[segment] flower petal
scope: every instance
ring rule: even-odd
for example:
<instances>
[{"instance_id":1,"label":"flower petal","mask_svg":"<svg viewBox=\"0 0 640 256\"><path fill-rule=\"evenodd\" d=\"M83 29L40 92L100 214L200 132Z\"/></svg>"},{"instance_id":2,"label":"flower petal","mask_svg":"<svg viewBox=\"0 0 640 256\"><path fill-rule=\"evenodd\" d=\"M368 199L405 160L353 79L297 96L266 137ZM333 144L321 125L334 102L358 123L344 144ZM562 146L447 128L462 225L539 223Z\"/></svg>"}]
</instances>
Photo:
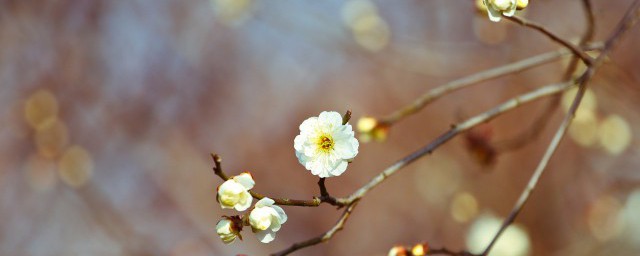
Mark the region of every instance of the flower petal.
<instances>
[{"instance_id":1,"label":"flower petal","mask_svg":"<svg viewBox=\"0 0 640 256\"><path fill-rule=\"evenodd\" d=\"M330 172L331 176L338 176L345 172L347 168L348 163L346 162L348 161L341 161L337 167Z\"/></svg>"},{"instance_id":2,"label":"flower petal","mask_svg":"<svg viewBox=\"0 0 640 256\"><path fill-rule=\"evenodd\" d=\"M257 232L256 235L259 241L263 243L268 243L274 240L275 238L275 232L272 231L268 229L266 230Z\"/></svg>"},{"instance_id":3,"label":"flower petal","mask_svg":"<svg viewBox=\"0 0 640 256\"><path fill-rule=\"evenodd\" d=\"M270 198L266 197L264 197L257 202L255 206L256 208L270 206L274 204L276 202Z\"/></svg>"},{"instance_id":4,"label":"flower petal","mask_svg":"<svg viewBox=\"0 0 640 256\"><path fill-rule=\"evenodd\" d=\"M247 209L251 206L252 200L253 199L249 192L245 191L246 192L241 193L239 202L236 204L234 208L238 211L243 211Z\"/></svg>"},{"instance_id":5,"label":"flower petal","mask_svg":"<svg viewBox=\"0 0 640 256\"><path fill-rule=\"evenodd\" d=\"M286 214L282 208L276 205L273 205L272 208L276 211L278 215L278 219L281 224L285 223L286 222L288 218Z\"/></svg>"},{"instance_id":6,"label":"flower petal","mask_svg":"<svg viewBox=\"0 0 640 256\"><path fill-rule=\"evenodd\" d=\"M332 128L337 127L342 125L342 117L338 112L332 111L323 111L319 116L317 121L323 125L327 125Z\"/></svg>"},{"instance_id":7,"label":"flower petal","mask_svg":"<svg viewBox=\"0 0 640 256\"><path fill-rule=\"evenodd\" d=\"M492 6L487 6L488 14L490 20L494 22L498 22L501 20L501 16L502 14Z\"/></svg>"},{"instance_id":8,"label":"flower petal","mask_svg":"<svg viewBox=\"0 0 640 256\"><path fill-rule=\"evenodd\" d=\"M296 151L304 151L303 147L307 139L307 136L301 135L297 135L294 140L294 147Z\"/></svg>"},{"instance_id":9,"label":"flower petal","mask_svg":"<svg viewBox=\"0 0 640 256\"><path fill-rule=\"evenodd\" d=\"M503 15L506 16L510 17L514 15L516 11L516 6L514 3L513 8L511 8L507 11L503 12Z\"/></svg>"},{"instance_id":10,"label":"flower petal","mask_svg":"<svg viewBox=\"0 0 640 256\"><path fill-rule=\"evenodd\" d=\"M281 223L279 222L277 214L276 215L272 215L272 219L271 224L269 228L270 230L275 232L280 230L281 226Z\"/></svg>"},{"instance_id":11,"label":"flower petal","mask_svg":"<svg viewBox=\"0 0 640 256\"><path fill-rule=\"evenodd\" d=\"M299 127L302 135L307 134L310 132L314 131L316 126L317 126L318 120L318 118L316 117L311 117L303 121L303 122Z\"/></svg>"},{"instance_id":12,"label":"flower petal","mask_svg":"<svg viewBox=\"0 0 640 256\"><path fill-rule=\"evenodd\" d=\"M350 159L355 157L357 153L357 149L354 149L352 144L350 140L339 140L341 141L336 141L336 143L334 146L334 150L335 156L341 159Z\"/></svg>"},{"instance_id":13,"label":"flower petal","mask_svg":"<svg viewBox=\"0 0 640 256\"><path fill-rule=\"evenodd\" d=\"M246 190L248 190L252 189L255 184L255 182L252 177L250 173L246 172L244 172L240 174L234 177L233 176L233 180L245 187Z\"/></svg>"}]
</instances>

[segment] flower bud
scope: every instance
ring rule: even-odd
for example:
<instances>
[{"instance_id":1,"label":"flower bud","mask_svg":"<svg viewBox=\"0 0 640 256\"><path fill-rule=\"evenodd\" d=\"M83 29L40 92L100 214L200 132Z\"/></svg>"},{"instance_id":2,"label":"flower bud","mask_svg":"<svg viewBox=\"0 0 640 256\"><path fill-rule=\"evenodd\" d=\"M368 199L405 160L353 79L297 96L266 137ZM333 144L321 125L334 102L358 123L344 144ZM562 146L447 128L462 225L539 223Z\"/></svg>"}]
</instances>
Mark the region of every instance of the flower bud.
<instances>
[{"instance_id":1,"label":"flower bud","mask_svg":"<svg viewBox=\"0 0 640 256\"><path fill-rule=\"evenodd\" d=\"M253 231L262 243L269 243L275 239L275 234L281 227L281 225L287 221L287 216L281 207L274 205L275 202L271 199L266 197L256 203L255 207L249 215L249 222Z\"/></svg>"},{"instance_id":2,"label":"flower bud","mask_svg":"<svg viewBox=\"0 0 640 256\"><path fill-rule=\"evenodd\" d=\"M364 116L358 120L357 128L360 134L360 138L363 142L367 142L373 140L380 142L385 140L387 138L389 127L386 123L380 122L376 119L372 117Z\"/></svg>"},{"instance_id":3,"label":"flower bud","mask_svg":"<svg viewBox=\"0 0 640 256\"><path fill-rule=\"evenodd\" d=\"M408 251L404 246L398 246L400 245L396 246L395 246L389 251L388 256L406 256L410 255Z\"/></svg>"},{"instance_id":4,"label":"flower bud","mask_svg":"<svg viewBox=\"0 0 640 256\"><path fill-rule=\"evenodd\" d=\"M239 211L243 211L249 208L251 204L252 200L252 195L247 191L254 187L255 183L251 175L247 172L244 172L239 175L233 177L224 182L221 186L218 187L217 199L223 209L229 209L234 208Z\"/></svg>"},{"instance_id":5,"label":"flower bud","mask_svg":"<svg viewBox=\"0 0 640 256\"><path fill-rule=\"evenodd\" d=\"M527 0L517 0L517 4L516 2L517 8L515 9L519 10L522 10L528 6L529 1Z\"/></svg>"},{"instance_id":6,"label":"flower bud","mask_svg":"<svg viewBox=\"0 0 640 256\"><path fill-rule=\"evenodd\" d=\"M420 243L422 244L417 244L412 248L411 252L413 256L424 256L429 250L429 248L427 244L425 243Z\"/></svg>"},{"instance_id":7,"label":"flower bud","mask_svg":"<svg viewBox=\"0 0 640 256\"><path fill-rule=\"evenodd\" d=\"M224 215L223 218L217 223L216 227L216 231L219 236L224 243L227 244L231 243L238 237L242 239L240 232L242 228L242 224L241 219L237 216L233 216L229 217Z\"/></svg>"}]
</instances>

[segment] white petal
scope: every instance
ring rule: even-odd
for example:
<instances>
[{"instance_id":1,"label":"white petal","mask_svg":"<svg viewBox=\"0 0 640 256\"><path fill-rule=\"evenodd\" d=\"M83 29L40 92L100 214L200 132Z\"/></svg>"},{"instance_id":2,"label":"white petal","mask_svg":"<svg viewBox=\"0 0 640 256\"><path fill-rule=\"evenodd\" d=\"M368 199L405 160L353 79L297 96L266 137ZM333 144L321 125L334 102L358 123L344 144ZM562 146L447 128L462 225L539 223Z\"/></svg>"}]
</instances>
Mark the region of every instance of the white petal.
<instances>
[{"instance_id":1,"label":"white petal","mask_svg":"<svg viewBox=\"0 0 640 256\"><path fill-rule=\"evenodd\" d=\"M506 16L510 17L514 15L516 11L516 7L514 3L513 8L510 9L510 10L503 12L503 15Z\"/></svg>"},{"instance_id":2,"label":"white petal","mask_svg":"<svg viewBox=\"0 0 640 256\"><path fill-rule=\"evenodd\" d=\"M345 172L347 168L348 163L345 161L341 161L339 165L334 169L331 171L331 175L334 176L338 176Z\"/></svg>"},{"instance_id":3,"label":"white petal","mask_svg":"<svg viewBox=\"0 0 640 256\"><path fill-rule=\"evenodd\" d=\"M309 158L302 152L296 151L295 153L297 158L298 158L299 163L306 166L306 164L309 160Z\"/></svg>"},{"instance_id":4,"label":"white petal","mask_svg":"<svg viewBox=\"0 0 640 256\"><path fill-rule=\"evenodd\" d=\"M249 192L244 191L240 196L240 199L238 203L236 204L234 208L238 211L243 211L247 209L251 206L252 200L253 199Z\"/></svg>"},{"instance_id":5,"label":"white petal","mask_svg":"<svg viewBox=\"0 0 640 256\"><path fill-rule=\"evenodd\" d=\"M269 228L271 230L275 232L275 231L279 231L281 227L281 223L278 221L278 217L279 216L275 215L271 217L273 218L272 219L271 224Z\"/></svg>"},{"instance_id":6,"label":"white petal","mask_svg":"<svg viewBox=\"0 0 640 256\"><path fill-rule=\"evenodd\" d=\"M246 190L249 190L253 188L255 184L255 182L252 177L248 172L244 172L240 174L234 177L233 176L233 180L245 187Z\"/></svg>"},{"instance_id":7,"label":"white petal","mask_svg":"<svg viewBox=\"0 0 640 256\"><path fill-rule=\"evenodd\" d=\"M499 22L501 19L501 12L498 11L491 7L487 6L488 14L490 20L494 22Z\"/></svg>"},{"instance_id":8,"label":"white petal","mask_svg":"<svg viewBox=\"0 0 640 256\"><path fill-rule=\"evenodd\" d=\"M307 119L299 126L301 133L301 134L305 134L314 130L317 125L318 122L317 117L312 117Z\"/></svg>"},{"instance_id":9,"label":"white petal","mask_svg":"<svg viewBox=\"0 0 640 256\"><path fill-rule=\"evenodd\" d=\"M262 207L274 205L275 201L267 197L264 197L257 202L255 206L257 208Z\"/></svg>"},{"instance_id":10,"label":"white petal","mask_svg":"<svg viewBox=\"0 0 640 256\"><path fill-rule=\"evenodd\" d=\"M274 240L275 238L275 232L272 231L268 229L266 230L257 232L256 235L259 241L263 243L268 243Z\"/></svg>"},{"instance_id":11,"label":"white petal","mask_svg":"<svg viewBox=\"0 0 640 256\"><path fill-rule=\"evenodd\" d=\"M329 177L329 173L319 161L316 161L312 163L311 171L313 175L316 175L322 178L324 178Z\"/></svg>"},{"instance_id":12,"label":"white petal","mask_svg":"<svg viewBox=\"0 0 640 256\"><path fill-rule=\"evenodd\" d=\"M294 149L297 151L303 151L303 147L305 142L307 139L307 137L302 135L297 135L294 140Z\"/></svg>"},{"instance_id":13,"label":"white petal","mask_svg":"<svg viewBox=\"0 0 640 256\"><path fill-rule=\"evenodd\" d=\"M353 144L348 140L342 140L340 141L336 141L336 143L334 146L334 150L336 157L340 158L341 159L350 159L355 157L358 151L353 148Z\"/></svg>"},{"instance_id":14,"label":"white petal","mask_svg":"<svg viewBox=\"0 0 640 256\"><path fill-rule=\"evenodd\" d=\"M282 208L276 205L273 205L272 208L276 211L278 215L278 219L281 224L285 223L286 222L288 218L286 214Z\"/></svg>"},{"instance_id":15,"label":"white petal","mask_svg":"<svg viewBox=\"0 0 640 256\"><path fill-rule=\"evenodd\" d=\"M319 123L326 124L330 125L331 127L335 127L343 125L342 124L342 116L337 112L333 111L327 112L328 111L324 111L319 115L318 119Z\"/></svg>"}]
</instances>

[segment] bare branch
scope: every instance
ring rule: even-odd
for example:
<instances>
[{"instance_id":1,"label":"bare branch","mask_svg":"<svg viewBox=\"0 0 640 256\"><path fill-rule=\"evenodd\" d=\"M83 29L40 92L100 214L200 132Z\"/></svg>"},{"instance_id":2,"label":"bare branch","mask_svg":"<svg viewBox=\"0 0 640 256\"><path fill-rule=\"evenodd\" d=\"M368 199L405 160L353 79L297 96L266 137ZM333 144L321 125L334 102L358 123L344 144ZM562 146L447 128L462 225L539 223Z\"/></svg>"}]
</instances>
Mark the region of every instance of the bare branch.
<instances>
[{"instance_id":1,"label":"bare branch","mask_svg":"<svg viewBox=\"0 0 640 256\"><path fill-rule=\"evenodd\" d=\"M571 54L570 50L564 49L538 55L508 64L476 73L447 83L432 89L415 100L412 103L389 115L380 119L380 122L386 125L392 125L397 122L408 116L418 112L430 103L445 95L478 83L526 70L556 60L565 55ZM593 44L584 48L584 50L593 50L602 47L602 44Z\"/></svg>"},{"instance_id":2,"label":"bare branch","mask_svg":"<svg viewBox=\"0 0 640 256\"><path fill-rule=\"evenodd\" d=\"M328 197L315 197L310 200L304 200L281 198L270 198L278 205L297 206L312 207L316 207L325 202L337 206L345 206L338 203L334 198ZM221 158L218 154L211 153L211 155L215 165L213 169L215 174L225 181L229 179L229 176L222 170L221 165ZM253 191L249 191L253 198L258 199L258 200L264 198L265 196L259 193Z\"/></svg>"},{"instance_id":3,"label":"bare branch","mask_svg":"<svg viewBox=\"0 0 640 256\"><path fill-rule=\"evenodd\" d=\"M524 146L538 138L549 122L546 121L549 119L549 113L555 110L560 105L560 95L555 95L550 101L528 129L522 133L514 137L514 139L510 139L496 145L497 151L505 151L516 150ZM590 0L583 0L582 3L586 17L587 23L587 27L585 32L580 41L579 46L584 47L591 39L592 41L595 31L595 19L592 6ZM562 79L564 81L570 79L575 72L578 66L578 57L574 55L571 59Z\"/></svg>"},{"instance_id":4,"label":"bare branch","mask_svg":"<svg viewBox=\"0 0 640 256\"><path fill-rule=\"evenodd\" d=\"M407 156L389 167L376 176L368 183L353 193L347 198L337 198L338 203L347 205L362 198L366 193L403 167L423 156L430 153L438 147L457 135L479 124L489 121L499 115L522 105L537 99L560 92L572 86L573 82L566 82L564 83L554 84L539 88L528 93L523 94L513 98L487 111L458 124L453 126L450 130L444 133L430 143Z\"/></svg>"},{"instance_id":5,"label":"bare branch","mask_svg":"<svg viewBox=\"0 0 640 256\"><path fill-rule=\"evenodd\" d=\"M576 46L564 39L558 36L551 32L541 25L537 23L515 16L510 17L502 16L505 18L512 21L524 26L534 29L544 34L552 40L562 45L568 49L576 56L580 58L587 66L591 66L593 61L591 57L586 54Z\"/></svg>"},{"instance_id":6,"label":"bare branch","mask_svg":"<svg viewBox=\"0 0 640 256\"><path fill-rule=\"evenodd\" d=\"M288 248L282 251L272 254L274 256L280 256L287 255L291 253L300 249L321 243L326 241L330 239L338 232L342 230L346 222L351 215L353 209L357 206L358 202L354 202L348 206L343 213L335 225L328 231L318 236L302 242L295 243Z\"/></svg>"},{"instance_id":7,"label":"bare branch","mask_svg":"<svg viewBox=\"0 0 640 256\"><path fill-rule=\"evenodd\" d=\"M608 39L602 52L594 62L585 72L578 81L579 85L579 89L568 112L560 125L527 185L521 194L518 200L494 237L483 253L483 256L488 254L506 228L513 223L530 197L537 185L538 181L544 172L550 159L555 152L559 144L571 123L580 104L588 83L591 78L595 73L598 67L602 64L605 57L612 49L615 44L620 38L625 33L637 22L640 16L640 0L635 0L624 17L619 23L614 31L613 35Z\"/></svg>"}]
</instances>

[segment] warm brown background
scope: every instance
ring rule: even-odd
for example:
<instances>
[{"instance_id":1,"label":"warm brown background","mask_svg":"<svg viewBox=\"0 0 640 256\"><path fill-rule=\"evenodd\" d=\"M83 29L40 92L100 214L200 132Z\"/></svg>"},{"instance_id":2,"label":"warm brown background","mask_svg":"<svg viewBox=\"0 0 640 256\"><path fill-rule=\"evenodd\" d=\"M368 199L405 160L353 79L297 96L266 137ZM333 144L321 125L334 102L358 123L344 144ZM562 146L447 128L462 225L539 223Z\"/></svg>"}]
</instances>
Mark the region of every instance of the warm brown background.
<instances>
[{"instance_id":1,"label":"warm brown background","mask_svg":"<svg viewBox=\"0 0 640 256\"><path fill-rule=\"evenodd\" d=\"M272 244L260 244L247 229L244 241L225 246L214 233L219 216L235 212L220 209L215 200L215 188L222 182L212 174L209 152L219 153L228 174L250 170L257 181L256 190L274 197L310 198L317 194L316 178L299 165L294 155L293 140L303 119L326 110L353 110L355 120L365 114L381 116L401 107L425 91L454 78L558 48L544 36L508 22L492 23L475 13L472 1L376 1L379 16L389 25L389 44L377 52L359 46L341 17L342 1L255 1L241 17L227 15L209 1L133 0L128 1L84 0L70 1L2 0L0 4L0 255L19 255L264 255L327 230L340 214L331 207L285 209L290 218ZM630 192L640 188L638 89L640 57L640 28L634 28L613 53L611 59L591 84L598 98L598 115L621 114L631 125L635 139L624 153L614 156L597 147L582 148L569 139L563 141L538 189L517 221L528 231L532 245L531 255L636 255L640 248L640 225L623 222L622 211L640 213L638 207L630 210L626 203ZM467 191L476 197L480 212L505 217L535 167L561 116L557 111L539 140L519 150L500 155L494 167L481 167L466 150L462 139L455 139L433 154L407 167L372 192L362 201L345 229L330 242L301 251L296 255L384 255L392 245L422 242L463 250L471 222L461 223L452 220L450 206L454 193ZM391 163L433 139L452 124L524 91L561 79L562 61L537 69L482 84L446 97L394 127L385 143L361 144L359 155L344 175L326 181L332 195L347 195ZM579 1L533 1L523 15L570 39L578 38L585 27ZM25 119L25 101L38 92L53 95L58 105L57 121L68 129L52 133L49 148L38 143L38 134ZM542 101L505 115L491 123L495 140L506 139L523 130L546 104ZM604 39L629 5L631 0L595 0L598 39ZM73 144L85 151L77 170L92 170L88 181L77 184L63 178L62 156ZM608 236L599 235L601 229L625 223ZM594 204L603 200L605 206L593 213Z\"/></svg>"}]
</instances>

